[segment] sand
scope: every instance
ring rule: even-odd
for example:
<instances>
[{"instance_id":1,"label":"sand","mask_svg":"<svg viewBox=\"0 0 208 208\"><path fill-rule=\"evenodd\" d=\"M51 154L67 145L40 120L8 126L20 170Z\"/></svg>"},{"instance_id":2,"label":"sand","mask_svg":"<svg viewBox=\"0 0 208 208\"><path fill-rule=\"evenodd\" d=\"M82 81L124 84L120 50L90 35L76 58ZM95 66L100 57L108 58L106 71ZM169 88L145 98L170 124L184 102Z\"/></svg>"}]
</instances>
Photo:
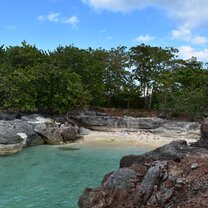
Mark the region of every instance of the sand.
<instances>
[{"instance_id":1,"label":"sand","mask_svg":"<svg viewBox=\"0 0 208 208\"><path fill-rule=\"evenodd\" d=\"M187 139L186 136L176 137L166 137L158 135L159 134L156 135L150 132L138 131L132 131L119 130L111 132L92 131L87 135L83 136L85 138L78 143L92 145L99 145L97 144L104 145L108 144L117 145L125 145L142 146L146 146L151 148L155 148L166 144L171 142L172 141L181 140L185 140L189 143L196 142L196 139Z\"/></svg>"}]
</instances>

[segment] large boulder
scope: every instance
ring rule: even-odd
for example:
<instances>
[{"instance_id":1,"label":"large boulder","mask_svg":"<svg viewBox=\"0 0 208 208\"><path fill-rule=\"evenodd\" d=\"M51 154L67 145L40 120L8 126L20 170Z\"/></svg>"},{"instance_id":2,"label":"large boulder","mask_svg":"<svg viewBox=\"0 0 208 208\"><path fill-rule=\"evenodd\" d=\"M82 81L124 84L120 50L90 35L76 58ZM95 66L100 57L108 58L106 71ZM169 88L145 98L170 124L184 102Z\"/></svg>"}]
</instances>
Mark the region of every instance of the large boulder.
<instances>
[{"instance_id":1,"label":"large boulder","mask_svg":"<svg viewBox=\"0 0 208 208\"><path fill-rule=\"evenodd\" d=\"M0 151L3 155L4 150L8 155L10 153L8 152L14 153L21 150L23 147L31 145L38 143L38 144L42 144L43 142L41 138L36 134L33 128L33 125L24 121L17 119L14 120L0 121L0 142L1 146L0 147Z\"/></svg>"},{"instance_id":2,"label":"large boulder","mask_svg":"<svg viewBox=\"0 0 208 208\"><path fill-rule=\"evenodd\" d=\"M63 143L63 139L61 135L61 131L60 128L55 125L54 125L43 123L39 124L37 124L34 129L36 133L38 133L43 139L46 144L61 144Z\"/></svg>"},{"instance_id":3,"label":"large boulder","mask_svg":"<svg viewBox=\"0 0 208 208\"><path fill-rule=\"evenodd\" d=\"M68 127L63 128L61 134L62 137L64 142L71 143L77 141L77 140L82 138L82 137L79 133L79 128L75 126L76 127L72 126L68 126Z\"/></svg>"},{"instance_id":4,"label":"large boulder","mask_svg":"<svg viewBox=\"0 0 208 208\"><path fill-rule=\"evenodd\" d=\"M72 126L71 124L65 123L60 126L59 124L53 123L43 123L41 124L37 124L34 129L36 133L38 133L43 139L46 144L58 144L75 142L77 140L81 138L81 137L79 134L79 130L78 126Z\"/></svg>"},{"instance_id":5,"label":"large boulder","mask_svg":"<svg viewBox=\"0 0 208 208\"><path fill-rule=\"evenodd\" d=\"M68 121L63 124L56 122L50 118L46 118L37 114L25 115L21 115L21 119L15 119L19 114L11 113L1 113L0 118L7 120L0 120L0 155L10 154L15 153L22 150L26 146L38 145L46 143L47 144L60 144L64 142L73 142L80 138L79 133L79 129L77 125L73 121L68 119Z\"/></svg>"}]
</instances>

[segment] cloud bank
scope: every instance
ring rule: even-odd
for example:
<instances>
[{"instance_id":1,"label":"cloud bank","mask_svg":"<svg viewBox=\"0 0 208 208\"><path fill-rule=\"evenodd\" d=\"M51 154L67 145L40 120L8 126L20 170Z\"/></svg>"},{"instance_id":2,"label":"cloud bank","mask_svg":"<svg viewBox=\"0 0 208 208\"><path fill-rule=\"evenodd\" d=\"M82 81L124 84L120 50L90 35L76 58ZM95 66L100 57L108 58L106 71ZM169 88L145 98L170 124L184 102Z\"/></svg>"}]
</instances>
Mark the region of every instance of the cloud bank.
<instances>
[{"instance_id":1,"label":"cloud bank","mask_svg":"<svg viewBox=\"0 0 208 208\"><path fill-rule=\"evenodd\" d=\"M205 26L208 21L208 14L207 10L208 6L208 1L206 0L176 0L172 1L164 0L156 0L158 1L152 0L108 0L82 0L82 2L89 5L95 9L98 10L108 10L114 12L130 12L137 9L141 9L145 8L149 6L152 6L158 9L165 11L169 17L176 20L181 23L184 27L189 28L189 29L201 26Z\"/></svg>"}]
</instances>

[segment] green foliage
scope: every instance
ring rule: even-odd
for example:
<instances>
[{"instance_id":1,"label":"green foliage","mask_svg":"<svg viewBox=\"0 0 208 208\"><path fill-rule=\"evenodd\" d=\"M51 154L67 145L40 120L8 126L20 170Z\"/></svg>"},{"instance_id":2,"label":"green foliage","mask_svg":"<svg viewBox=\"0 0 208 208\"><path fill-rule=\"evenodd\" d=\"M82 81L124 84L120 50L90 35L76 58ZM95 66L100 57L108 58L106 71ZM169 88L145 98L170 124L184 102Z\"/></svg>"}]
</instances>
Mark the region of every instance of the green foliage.
<instances>
[{"instance_id":1,"label":"green foliage","mask_svg":"<svg viewBox=\"0 0 208 208\"><path fill-rule=\"evenodd\" d=\"M82 107L88 104L91 98L89 91L85 90L82 85L80 77L76 74L69 71L65 69L60 69L52 65L47 64L43 64L35 67L34 71L36 75L35 83L38 96L36 103L38 109L42 111L50 111L54 112L65 113L72 109Z\"/></svg>"},{"instance_id":2,"label":"green foliage","mask_svg":"<svg viewBox=\"0 0 208 208\"><path fill-rule=\"evenodd\" d=\"M185 114L193 120L207 113L208 109L207 105L208 99L208 72L204 65L195 58L187 60L182 60L177 58L177 49L173 48L168 48L154 47L143 44L128 49L123 46L106 50L101 48L97 49L80 49L72 45L64 47L60 46L53 51L45 52L23 41L20 46L0 47L0 108L27 111L41 111L65 113L74 108L79 108L89 105L99 105L107 107L130 108L139 108L143 107L149 110L153 106L157 109L169 112L173 114Z\"/></svg>"},{"instance_id":3,"label":"green foliage","mask_svg":"<svg viewBox=\"0 0 208 208\"><path fill-rule=\"evenodd\" d=\"M161 75L162 74L164 70L166 70L170 68L175 57L175 52L176 54L177 50L173 48L168 48L164 49L160 47L153 47L143 44L137 46L130 49L130 54L134 69L133 70L135 78L139 83L139 86L142 93L145 101L144 106L144 108L149 109L151 108L153 95L159 86Z\"/></svg>"},{"instance_id":4,"label":"green foliage","mask_svg":"<svg viewBox=\"0 0 208 208\"><path fill-rule=\"evenodd\" d=\"M36 110L36 108L35 103L37 94L36 89L34 83L34 77L28 68L11 68L11 69L2 66L0 71L0 75L1 79L0 85L1 105L3 108L16 110L27 111L32 111Z\"/></svg>"}]
</instances>

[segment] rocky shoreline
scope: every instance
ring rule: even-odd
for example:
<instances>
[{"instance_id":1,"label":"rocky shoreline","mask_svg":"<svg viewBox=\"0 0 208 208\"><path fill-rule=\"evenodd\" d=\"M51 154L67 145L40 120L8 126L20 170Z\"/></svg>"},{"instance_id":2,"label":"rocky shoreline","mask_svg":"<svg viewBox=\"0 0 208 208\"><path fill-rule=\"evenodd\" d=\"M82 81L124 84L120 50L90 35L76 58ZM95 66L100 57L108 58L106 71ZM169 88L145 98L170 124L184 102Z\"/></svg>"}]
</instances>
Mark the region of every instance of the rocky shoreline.
<instances>
[{"instance_id":1,"label":"rocky shoreline","mask_svg":"<svg viewBox=\"0 0 208 208\"><path fill-rule=\"evenodd\" d=\"M190 122L170 121L155 117L138 117L140 118L111 116L103 113L87 110L73 112L67 116L53 116L51 118L36 114L24 114L4 112L6 113L0 113L0 155L8 155L22 151L24 147L45 144L60 144L76 142L83 138L83 135L90 134L84 137L84 142L93 142L92 137L96 140L95 137L99 135L112 135L116 136L111 140L122 143L128 142L134 144L148 144L158 146L177 140L184 139L189 142L192 142L198 140L200 136L200 124L195 122Z\"/></svg>"},{"instance_id":2,"label":"rocky shoreline","mask_svg":"<svg viewBox=\"0 0 208 208\"><path fill-rule=\"evenodd\" d=\"M114 136L109 140L112 142L137 144L150 142L159 146L164 142L165 145L142 155L131 155L123 157L120 161L120 165L119 169L105 175L101 186L94 189L90 188L86 188L80 198L78 203L80 208L118 208L122 207L129 208L172 208L207 207L208 199L208 119L205 119L202 124L192 122L172 121L154 117L139 118L110 116L102 113L87 110L75 112L67 116L54 116L51 118L36 114L25 115L16 113L0 113L0 155L10 155L21 151L28 146L47 144L60 144L76 142L83 138L84 135L85 142L95 142L95 140L104 134ZM94 135L94 138L88 139ZM190 146L187 142L192 143Z\"/></svg>"},{"instance_id":3,"label":"rocky shoreline","mask_svg":"<svg viewBox=\"0 0 208 208\"><path fill-rule=\"evenodd\" d=\"M0 123L0 155L8 155L16 153L23 150L24 147L30 146L46 144L60 144L73 142L83 137L79 133L79 128L76 123L69 119L63 117L61 118L58 117L53 119L36 114L24 115L20 115L17 113L11 113L5 112L7 113L1 113L0 118L1 118Z\"/></svg>"},{"instance_id":4,"label":"rocky shoreline","mask_svg":"<svg viewBox=\"0 0 208 208\"><path fill-rule=\"evenodd\" d=\"M201 136L199 140L191 145L188 145L186 141L174 141L168 144L158 148L143 155L133 155L125 156L121 159L119 168L113 172L106 174L103 179L102 184L100 187L94 189L90 188L86 188L81 196L80 196L78 204L80 208L119 208L123 207L128 208L197 208L206 208L208 203L208 148L207 144L208 138L208 118L201 124Z\"/></svg>"}]
</instances>

